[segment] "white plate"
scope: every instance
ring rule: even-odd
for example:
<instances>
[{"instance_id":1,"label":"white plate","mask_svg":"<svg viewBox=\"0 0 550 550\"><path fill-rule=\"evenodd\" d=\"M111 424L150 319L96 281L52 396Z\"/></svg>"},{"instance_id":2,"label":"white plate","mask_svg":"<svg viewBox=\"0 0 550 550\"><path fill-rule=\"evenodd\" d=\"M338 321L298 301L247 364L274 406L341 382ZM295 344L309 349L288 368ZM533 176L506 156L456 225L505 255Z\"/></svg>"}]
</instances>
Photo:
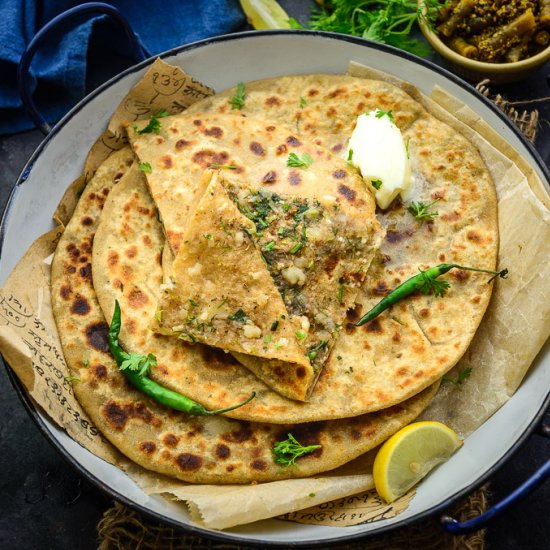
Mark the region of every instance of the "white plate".
<instances>
[{"instance_id":1,"label":"white plate","mask_svg":"<svg viewBox=\"0 0 550 550\"><path fill-rule=\"evenodd\" d=\"M168 523L235 542L248 543L306 545L341 542L394 528L439 511L486 479L505 457L521 444L548 404L550 383L550 347L547 343L514 397L466 440L464 446L446 463L433 472L420 486L408 509L396 517L373 523L341 528L302 525L278 520L266 520L219 533L198 528L190 521L184 507L144 493L119 470L86 451L55 426L26 400L27 406L45 434L73 465L96 484L119 500ZM312 73L345 73L350 59L397 76L414 84L427 94L436 83L466 103L528 159L544 181L549 182L546 168L534 150L503 115L471 87L456 77L432 64L395 49L340 35L310 32L269 32L231 35L201 42L170 51L162 56L168 63L179 65L188 73L219 91L241 82L287 74ZM51 216L67 185L81 173L86 153L104 129L107 120L131 87L138 82L150 64L150 60L128 70L104 85L77 105L54 129L37 150L26 167L10 200L2 225L3 246L0 267L0 285L35 238L52 227Z\"/></svg>"}]
</instances>

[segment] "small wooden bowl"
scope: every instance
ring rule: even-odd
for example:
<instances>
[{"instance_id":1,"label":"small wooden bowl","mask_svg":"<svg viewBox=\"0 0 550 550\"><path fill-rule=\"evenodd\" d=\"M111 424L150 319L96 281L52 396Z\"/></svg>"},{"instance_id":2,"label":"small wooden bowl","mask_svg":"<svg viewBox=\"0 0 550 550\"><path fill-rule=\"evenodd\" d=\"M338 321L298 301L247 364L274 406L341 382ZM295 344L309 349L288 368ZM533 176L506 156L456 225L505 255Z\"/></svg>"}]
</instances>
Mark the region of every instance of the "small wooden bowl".
<instances>
[{"instance_id":1,"label":"small wooden bowl","mask_svg":"<svg viewBox=\"0 0 550 550\"><path fill-rule=\"evenodd\" d=\"M429 28L424 20L420 19L419 24L422 31L429 44L451 65L455 72L467 80L475 82L488 78L493 83L508 83L518 81L526 77L545 63L550 60L550 46L532 57L517 62L503 63L491 63L479 61L467 58L457 53L446 45L439 37L436 33Z\"/></svg>"}]
</instances>

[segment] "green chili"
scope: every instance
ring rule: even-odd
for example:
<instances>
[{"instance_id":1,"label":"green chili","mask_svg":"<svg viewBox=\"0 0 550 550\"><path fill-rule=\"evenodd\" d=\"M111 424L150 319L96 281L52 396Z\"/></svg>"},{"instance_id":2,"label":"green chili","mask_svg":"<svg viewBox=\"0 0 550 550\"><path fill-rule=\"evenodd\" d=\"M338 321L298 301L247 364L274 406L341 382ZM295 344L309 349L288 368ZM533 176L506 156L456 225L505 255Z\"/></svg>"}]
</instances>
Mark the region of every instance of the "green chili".
<instances>
[{"instance_id":1,"label":"green chili","mask_svg":"<svg viewBox=\"0 0 550 550\"><path fill-rule=\"evenodd\" d=\"M211 411L206 409L198 403L183 395L168 389L153 381L144 374L130 368L125 368L121 370L131 384L139 390L161 404L176 410L189 413L195 415L214 415L227 412L243 406L256 396L255 391L243 402L233 406L221 409ZM121 326L121 311L119 303L115 299L115 307L111 323L108 334L108 342L110 350L117 364L120 368L125 361L128 361L130 354L123 350L120 346L118 338Z\"/></svg>"},{"instance_id":2,"label":"green chili","mask_svg":"<svg viewBox=\"0 0 550 550\"><path fill-rule=\"evenodd\" d=\"M395 303L417 291L427 294L433 290L436 296L442 296L446 290L451 285L446 281L436 281L437 277L446 273L454 268L463 270L480 272L492 274L494 276L489 279L488 283L497 277L506 278L509 270L505 269L499 272L471 267L466 267L455 264L440 264L423 271L405 281L386 296L359 320L355 326L360 326L372 320Z\"/></svg>"}]
</instances>

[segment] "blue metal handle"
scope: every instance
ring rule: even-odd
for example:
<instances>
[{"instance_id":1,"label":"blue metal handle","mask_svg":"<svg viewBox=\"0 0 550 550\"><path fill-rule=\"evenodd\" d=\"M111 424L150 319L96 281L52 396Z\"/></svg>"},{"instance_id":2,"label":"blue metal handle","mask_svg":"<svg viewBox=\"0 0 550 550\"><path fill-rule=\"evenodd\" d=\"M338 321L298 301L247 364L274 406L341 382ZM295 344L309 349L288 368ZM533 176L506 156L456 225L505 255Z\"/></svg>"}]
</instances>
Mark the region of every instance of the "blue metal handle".
<instances>
[{"instance_id":1,"label":"blue metal handle","mask_svg":"<svg viewBox=\"0 0 550 550\"><path fill-rule=\"evenodd\" d=\"M491 508L477 517L463 522L460 522L449 516L443 516L439 519L445 530L454 535L467 534L478 530L482 528L491 520L495 517L501 514L514 504L518 502L540 486L550 475L550 460L541 467L528 479L513 492ZM539 435L550 438L550 426L542 423L537 431Z\"/></svg>"},{"instance_id":2,"label":"blue metal handle","mask_svg":"<svg viewBox=\"0 0 550 550\"><path fill-rule=\"evenodd\" d=\"M93 14L109 15L120 24L128 40L137 61L142 61L151 56L130 26L128 22L118 9L111 5L101 2L89 2L74 7L58 15L41 28L27 46L21 57L17 72L17 85L25 109L35 124L46 135L52 130L50 126L38 110L32 98L29 87L29 69L34 55L45 39L53 32L59 29L59 27L84 15Z\"/></svg>"}]
</instances>

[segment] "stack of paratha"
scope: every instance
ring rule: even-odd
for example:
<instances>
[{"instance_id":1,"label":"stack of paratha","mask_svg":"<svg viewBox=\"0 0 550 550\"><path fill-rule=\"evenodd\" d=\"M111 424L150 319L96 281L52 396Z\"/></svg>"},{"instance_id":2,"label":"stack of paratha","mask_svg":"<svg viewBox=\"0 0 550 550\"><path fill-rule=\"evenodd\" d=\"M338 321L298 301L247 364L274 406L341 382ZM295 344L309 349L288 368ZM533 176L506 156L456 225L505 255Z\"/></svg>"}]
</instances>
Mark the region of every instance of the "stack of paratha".
<instances>
[{"instance_id":1,"label":"stack of paratha","mask_svg":"<svg viewBox=\"0 0 550 550\"><path fill-rule=\"evenodd\" d=\"M130 145L108 158L87 186L59 244L52 266L52 291L54 310L68 365L81 380L73 385L76 395L105 436L129 457L147 468L192 482L241 483L307 476L332 469L369 450L419 414L435 391L440 378L463 355L488 305L491 289L483 275L458 270L446 277L452 286L444 298L421 295L402 301L360 329L354 322L393 288L420 270L444 261L494 270L498 245L495 190L478 152L461 136L433 117L408 95L387 83L334 75L306 75L246 84L244 107L231 110L232 89L197 103L181 115L161 118L159 132L142 132L147 125L127 126ZM398 198L386 211L375 211L373 197L355 170L341 157L358 114L378 108L391 111L408 144L414 179L410 200L437 201L438 216L428 223L416 220ZM238 403L255 390L256 399L222 417L195 417L163 408L128 385L108 352L106 334L116 298L122 307L121 345L128 351L157 356L150 377L214 410ZM290 432L304 445L321 444L321 448L297 460L295 468L275 464L271 447Z\"/></svg>"}]
</instances>

